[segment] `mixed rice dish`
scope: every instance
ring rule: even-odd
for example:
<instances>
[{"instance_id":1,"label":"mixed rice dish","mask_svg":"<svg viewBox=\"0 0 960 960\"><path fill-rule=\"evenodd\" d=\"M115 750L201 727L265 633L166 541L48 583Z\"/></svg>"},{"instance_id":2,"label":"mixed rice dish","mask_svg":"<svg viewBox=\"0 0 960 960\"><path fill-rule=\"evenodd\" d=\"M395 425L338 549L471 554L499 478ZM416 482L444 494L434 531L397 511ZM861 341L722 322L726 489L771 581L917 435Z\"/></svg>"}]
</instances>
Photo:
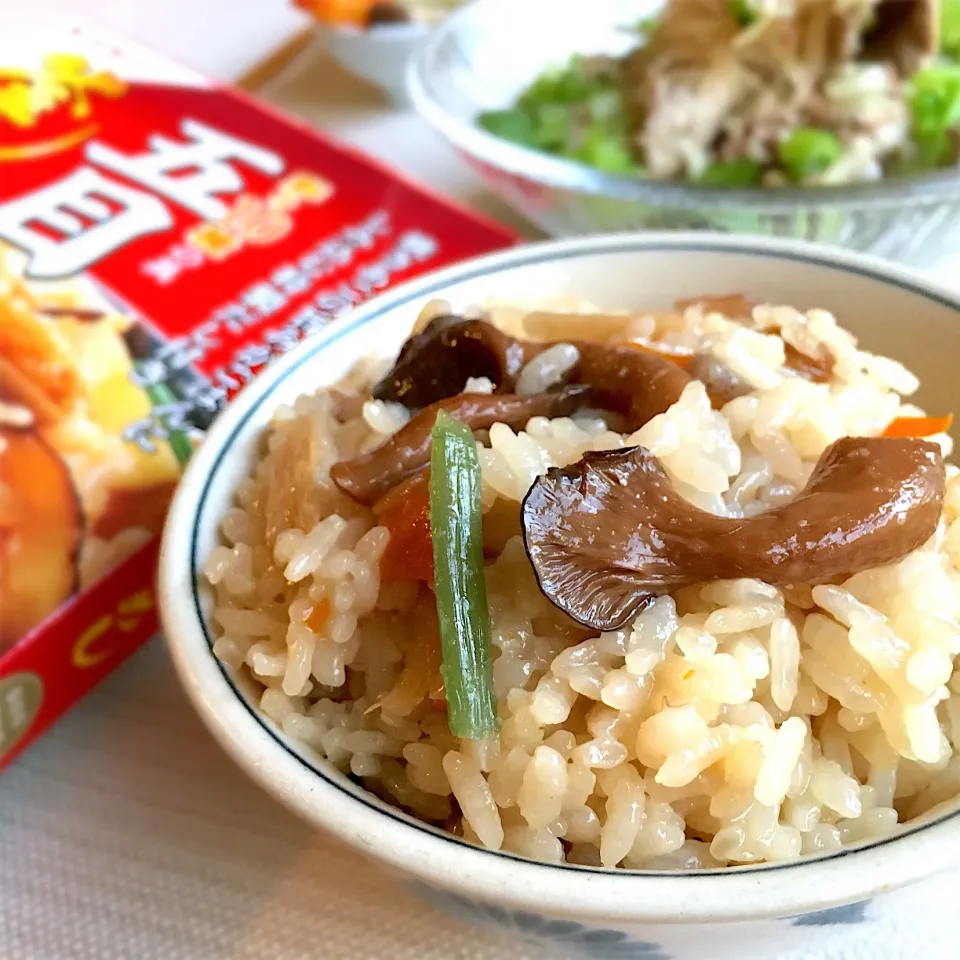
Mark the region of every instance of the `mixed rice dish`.
<instances>
[{"instance_id":1,"label":"mixed rice dish","mask_svg":"<svg viewBox=\"0 0 960 960\"><path fill-rule=\"evenodd\" d=\"M950 417L928 416L907 400L919 383L899 362L863 351L829 312L759 304L733 294L679 303L671 313L598 312L580 303L549 311L494 304L458 316L442 301L426 304L393 367L365 359L342 381L277 410L252 473L242 481L203 572L211 591L216 656L254 691L261 710L283 733L393 805L475 844L548 862L637 869L697 869L788 860L887 835L960 793L960 677L952 668L960 647L960 471L951 463Z\"/></svg>"}]
</instances>

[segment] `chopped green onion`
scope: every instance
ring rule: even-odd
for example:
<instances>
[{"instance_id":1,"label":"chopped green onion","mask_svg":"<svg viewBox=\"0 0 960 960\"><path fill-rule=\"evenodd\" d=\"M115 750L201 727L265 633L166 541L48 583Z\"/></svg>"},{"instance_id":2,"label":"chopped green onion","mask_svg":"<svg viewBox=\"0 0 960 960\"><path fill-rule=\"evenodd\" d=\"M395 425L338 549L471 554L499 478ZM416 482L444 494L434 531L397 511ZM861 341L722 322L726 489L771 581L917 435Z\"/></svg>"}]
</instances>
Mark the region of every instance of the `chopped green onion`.
<instances>
[{"instance_id":1,"label":"chopped green onion","mask_svg":"<svg viewBox=\"0 0 960 960\"><path fill-rule=\"evenodd\" d=\"M815 128L797 128L779 146L779 159L788 178L794 182L800 182L827 169L843 156L844 150L841 144L834 134L826 130Z\"/></svg>"},{"instance_id":2,"label":"chopped green onion","mask_svg":"<svg viewBox=\"0 0 960 960\"><path fill-rule=\"evenodd\" d=\"M485 588L480 501L480 471L473 434L469 428L441 410L433 427L430 478L430 521L433 544L436 599L442 649L441 671L448 708L448 727L456 737L481 740L498 728L493 688L490 646L490 617Z\"/></svg>"},{"instance_id":3,"label":"chopped green onion","mask_svg":"<svg viewBox=\"0 0 960 960\"><path fill-rule=\"evenodd\" d=\"M167 438L170 446L177 460L181 466L185 465L190 458L194 450L194 446L187 434L181 431L167 430ZM177 403L177 398L164 381L146 387L146 392L151 402L155 408Z\"/></svg>"},{"instance_id":4,"label":"chopped green onion","mask_svg":"<svg viewBox=\"0 0 960 960\"><path fill-rule=\"evenodd\" d=\"M481 114L478 120L481 126L489 132L504 139L525 146L531 146L535 144L535 131L533 119L526 111L519 109L508 109L491 111Z\"/></svg>"},{"instance_id":5,"label":"chopped green onion","mask_svg":"<svg viewBox=\"0 0 960 960\"><path fill-rule=\"evenodd\" d=\"M700 183L713 186L732 187L745 187L757 185L760 181L761 173L761 168L759 164L747 158L743 158L733 161L715 163L705 169L699 178Z\"/></svg>"},{"instance_id":6,"label":"chopped green onion","mask_svg":"<svg viewBox=\"0 0 960 960\"><path fill-rule=\"evenodd\" d=\"M727 0L727 9L735 21L741 28L745 28L753 24L758 18L758 13L752 1L750 0Z\"/></svg>"},{"instance_id":7,"label":"chopped green onion","mask_svg":"<svg viewBox=\"0 0 960 960\"><path fill-rule=\"evenodd\" d=\"M591 95L587 103L590 115L593 120L601 123L608 122L619 124L622 118L623 108L621 90L614 88L608 88L599 90Z\"/></svg>"},{"instance_id":8,"label":"chopped green onion","mask_svg":"<svg viewBox=\"0 0 960 960\"><path fill-rule=\"evenodd\" d=\"M922 136L938 133L957 125L960 120L960 67L944 65L933 65L916 73L911 81L909 102L914 131Z\"/></svg>"},{"instance_id":9,"label":"chopped green onion","mask_svg":"<svg viewBox=\"0 0 960 960\"><path fill-rule=\"evenodd\" d=\"M571 131L571 116L569 106L555 103L546 103L536 109L533 136L535 143L540 147L547 150L561 150L569 139Z\"/></svg>"},{"instance_id":10,"label":"chopped green onion","mask_svg":"<svg viewBox=\"0 0 960 960\"><path fill-rule=\"evenodd\" d=\"M621 138L599 125L593 125L587 131L579 147L570 153L572 157L603 171L613 173L624 173L636 171L637 165Z\"/></svg>"},{"instance_id":11,"label":"chopped green onion","mask_svg":"<svg viewBox=\"0 0 960 960\"><path fill-rule=\"evenodd\" d=\"M940 19L940 55L955 60L960 58L960 0L942 0Z\"/></svg>"},{"instance_id":12,"label":"chopped green onion","mask_svg":"<svg viewBox=\"0 0 960 960\"><path fill-rule=\"evenodd\" d=\"M909 98L915 154L911 160L910 167L915 170L934 169L949 163L953 149L947 131L960 126L960 67L945 65L933 65L918 72L911 81Z\"/></svg>"},{"instance_id":13,"label":"chopped green onion","mask_svg":"<svg viewBox=\"0 0 960 960\"><path fill-rule=\"evenodd\" d=\"M581 57L574 55L565 67L544 71L518 99L518 106L525 108L534 108L544 103L555 103L572 104L584 102L597 86L598 80L585 76L581 66Z\"/></svg>"},{"instance_id":14,"label":"chopped green onion","mask_svg":"<svg viewBox=\"0 0 960 960\"><path fill-rule=\"evenodd\" d=\"M646 17L638 21L636 25L636 32L645 40L649 38L657 28L659 21L659 17Z\"/></svg>"}]
</instances>

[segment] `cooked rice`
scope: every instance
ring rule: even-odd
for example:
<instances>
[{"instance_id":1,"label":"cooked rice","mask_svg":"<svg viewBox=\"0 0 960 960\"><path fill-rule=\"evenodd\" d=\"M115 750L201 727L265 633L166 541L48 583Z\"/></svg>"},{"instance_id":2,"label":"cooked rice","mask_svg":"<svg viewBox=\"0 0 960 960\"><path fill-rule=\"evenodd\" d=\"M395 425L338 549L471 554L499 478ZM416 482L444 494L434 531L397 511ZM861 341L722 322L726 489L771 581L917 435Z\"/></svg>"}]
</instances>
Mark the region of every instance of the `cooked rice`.
<instances>
[{"instance_id":1,"label":"cooked rice","mask_svg":"<svg viewBox=\"0 0 960 960\"><path fill-rule=\"evenodd\" d=\"M505 528L502 553L486 567L500 733L485 742L457 741L448 731L436 663L418 642L433 601L425 585L380 582L378 563L390 534L328 483L330 465L377 444L407 421L403 407L322 391L277 411L261 458L222 522L223 544L214 549L203 571L214 592L215 654L260 686L260 709L286 733L386 799L475 843L547 861L635 868L697 868L792 859L876 837L952 798L960 789L960 676L952 672L960 648L960 470L950 465L943 518L931 541L893 566L866 571L833 584L779 588L754 580L711 582L659 597L626 629L597 636L568 620L539 592L514 521ZM822 450L843 435L878 435L894 417L917 413L901 399L916 390L917 380L896 361L867 354L825 311L760 306L750 327L693 307L682 318L633 318L631 331L711 352L756 389L714 412L701 383L690 383L677 404L629 437L613 433L600 418L532 419L520 434L496 424L479 454L483 477L482 503L489 525L518 516L518 504L538 473L577 461L584 452L640 443L657 456L683 496L713 514L746 518L790 498L802 487ZM835 374L828 385L786 375L784 342L811 356L829 352ZM573 346L547 352L520 383L542 390L577 360ZM305 430L310 441L312 477L292 470ZM320 603L329 604L329 618L315 630L306 622ZM516 327L519 312L503 309L503 322ZM277 516L302 522L300 529L278 526ZM280 486L294 476L312 490ZM947 456L952 444L946 435L936 437Z\"/></svg>"}]
</instances>

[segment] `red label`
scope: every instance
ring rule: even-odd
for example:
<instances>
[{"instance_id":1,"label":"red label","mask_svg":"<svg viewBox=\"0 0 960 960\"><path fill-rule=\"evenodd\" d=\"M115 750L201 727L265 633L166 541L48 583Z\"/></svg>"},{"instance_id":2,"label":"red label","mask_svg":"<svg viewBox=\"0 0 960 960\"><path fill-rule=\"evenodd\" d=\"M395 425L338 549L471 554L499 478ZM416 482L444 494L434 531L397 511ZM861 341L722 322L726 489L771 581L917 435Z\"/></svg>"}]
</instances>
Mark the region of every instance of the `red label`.
<instances>
[{"instance_id":1,"label":"red label","mask_svg":"<svg viewBox=\"0 0 960 960\"><path fill-rule=\"evenodd\" d=\"M125 81L75 55L48 56L37 71L0 70L0 237L14 252L0 279L0 456L31 457L30 468L19 468L10 508L0 511L0 611L0 679L13 673L42 680L42 703L29 680L38 711L13 749L19 749L147 636L156 626L150 591L155 548L148 545L116 568L117 550L129 554L158 533L177 468L217 411L265 365L357 304L418 273L511 244L515 237L238 94L215 88Z\"/></svg>"}]
</instances>

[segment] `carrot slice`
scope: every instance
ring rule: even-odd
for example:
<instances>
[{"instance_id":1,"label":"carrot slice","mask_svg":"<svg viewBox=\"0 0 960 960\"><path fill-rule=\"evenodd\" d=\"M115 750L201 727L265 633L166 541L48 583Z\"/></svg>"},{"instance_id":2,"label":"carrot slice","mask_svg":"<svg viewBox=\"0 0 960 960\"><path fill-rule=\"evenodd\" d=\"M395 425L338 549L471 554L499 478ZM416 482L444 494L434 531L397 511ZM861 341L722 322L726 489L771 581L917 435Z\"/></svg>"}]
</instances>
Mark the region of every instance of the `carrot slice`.
<instances>
[{"instance_id":1,"label":"carrot slice","mask_svg":"<svg viewBox=\"0 0 960 960\"><path fill-rule=\"evenodd\" d=\"M953 420L953 414L939 417L903 417L893 420L883 432L883 437L894 438L923 438L950 431Z\"/></svg>"},{"instance_id":2,"label":"carrot slice","mask_svg":"<svg viewBox=\"0 0 960 960\"><path fill-rule=\"evenodd\" d=\"M320 21L327 24L340 25L365 26L368 21L371 10L374 5L374 0L295 0L295 4L314 16Z\"/></svg>"},{"instance_id":3,"label":"carrot slice","mask_svg":"<svg viewBox=\"0 0 960 960\"><path fill-rule=\"evenodd\" d=\"M382 498L373 508L379 523L390 531L390 539L381 559L380 570L382 581L418 580L432 582L434 575L433 549L431 536L428 471L423 471L400 484Z\"/></svg>"},{"instance_id":4,"label":"carrot slice","mask_svg":"<svg viewBox=\"0 0 960 960\"><path fill-rule=\"evenodd\" d=\"M305 621L306 626L315 633L319 633L330 618L331 610L331 605L330 600L326 597L322 597L312 608Z\"/></svg>"}]
</instances>

